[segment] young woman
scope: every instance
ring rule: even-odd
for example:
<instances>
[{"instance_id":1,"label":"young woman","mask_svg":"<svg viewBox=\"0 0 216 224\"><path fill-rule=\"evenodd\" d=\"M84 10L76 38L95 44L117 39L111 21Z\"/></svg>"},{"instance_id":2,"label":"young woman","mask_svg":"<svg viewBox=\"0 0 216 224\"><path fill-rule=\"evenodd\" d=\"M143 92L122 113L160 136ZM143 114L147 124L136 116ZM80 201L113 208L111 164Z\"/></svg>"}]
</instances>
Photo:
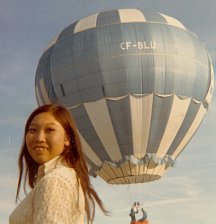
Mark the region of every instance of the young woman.
<instances>
[{"instance_id":1,"label":"young woman","mask_svg":"<svg viewBox=\"0 0 216 224\"><path fill-rule=\"evenodd\" d=\"M13 212L10 216L9 223L12 224L83 224L85 212L86 214L87 222L90 223L93 221L95 212L95 201L106 215L107 213L103 206L102 202L97 194L91 185L86 164L83 155L80 142L75 124L68 110L61 106L57 105L44 105L32 112L26 123L24 137L18 162L19 164L19 175L16 200L18 200L22 181L24 179L23 185L26 193L27 180L32 190Z\"/></svg>"}]
</instances>

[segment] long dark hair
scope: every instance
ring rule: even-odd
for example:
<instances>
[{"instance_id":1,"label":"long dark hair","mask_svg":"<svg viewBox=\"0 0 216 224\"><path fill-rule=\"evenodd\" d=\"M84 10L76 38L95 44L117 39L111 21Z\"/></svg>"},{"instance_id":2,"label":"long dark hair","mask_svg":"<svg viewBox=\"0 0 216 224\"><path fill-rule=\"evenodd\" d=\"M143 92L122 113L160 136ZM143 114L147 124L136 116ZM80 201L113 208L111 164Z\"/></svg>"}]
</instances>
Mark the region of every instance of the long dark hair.
<instances>
[{"instance_id":1,"label":"long dark hair","mask_svg":"<svg viewBox=\"0 0 216 224\"><path fill-rule=\"evenodd\" d=\"M85 209L87 216L88 223L93 221L95 214L95 200L99 206L106 215L107 211L105 210L102 202L98 195L91 185L87 167L82 150L80 139L78 135L77 128L73 119L70 113L67 109L62 106L58 105L47 104L39 107L32 112L27 120L25 127L23 141L18 161L19 169L19 175L17 188L16 201L19 199L20 188L21 186L22 178L24 178L23 187L26 194L26 190L27 180L30 187L35 188L36 180L39 164L34 161L31 157L28 151L25 138L30 125L32 121L35 116L41 113L47 112L51 113L54 117L62 126L70 139L70 144L64 150L62 154L62 158L64 159L68 166L72 167L76 171L77 177L79 180L84 193L85 201Z\"/></svg>"}]
</instances>

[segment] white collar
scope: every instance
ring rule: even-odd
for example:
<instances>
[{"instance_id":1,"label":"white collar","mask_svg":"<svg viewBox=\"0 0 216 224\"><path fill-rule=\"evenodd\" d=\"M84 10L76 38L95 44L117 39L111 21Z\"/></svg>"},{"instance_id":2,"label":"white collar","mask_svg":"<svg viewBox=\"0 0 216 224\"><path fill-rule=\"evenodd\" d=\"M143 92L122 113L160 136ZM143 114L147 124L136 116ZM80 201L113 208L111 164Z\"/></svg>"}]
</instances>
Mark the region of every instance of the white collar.
<instances>
[{"instance_id":1,"label":"white collar","mask_svg":"<svg viewBox=\"0 0 216 224\"><path fill-rule=\"evenodd\" d=\"M57 156L47 162L39 166L38 171L36 182L36 183L43 177L49 173L54 169L58 167L62 166L63 163L62 160L61 156Z\"/></svg>"}]
</instances>

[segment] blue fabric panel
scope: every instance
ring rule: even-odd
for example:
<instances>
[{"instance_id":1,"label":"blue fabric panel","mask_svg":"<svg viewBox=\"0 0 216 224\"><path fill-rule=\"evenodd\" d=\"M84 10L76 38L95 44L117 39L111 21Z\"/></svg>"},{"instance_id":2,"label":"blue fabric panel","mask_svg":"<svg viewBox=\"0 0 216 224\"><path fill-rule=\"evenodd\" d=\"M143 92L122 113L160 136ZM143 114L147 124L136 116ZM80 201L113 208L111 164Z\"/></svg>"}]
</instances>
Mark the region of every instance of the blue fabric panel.
<instances>
[{"instance_id":1,"label":"blue fabric panel","mask_svg":"<svg viewBox=\"0 0 216 224\"><path fill-rule=\"evenodd\" d=\"M35 83L38 83L38 85L41 78L44 80L44 84L49 98L53 103L57 103L58 101L53 87L52 78L50 67L50 60L53 48L49 48L48 50L44 52L40 59L39 64L37 68L35 79ZM46 103L44 98L41 96L43 96L40 88L39 87L39 91L41 99L43 103Z\"/></svg>"},{"instance_id":2,"label":"blue fabric panel","mask_svg":"<svg viewBox=\"0 0 216 224\"><path fill-rule=\"evenodd\" d=\"M147 153L156 153L160 144L162 138L167 124L172 107L173 101L173 97L162 97L154 96L153 101L152 115L151 120L151 124L149 134L148 144L147 149Z\"/></svg>"},{"instance_id":3,"label":"blue fabric panel","mask_svg":"<svg viewBox=\"0 0 216 224\"><path fill-rule=\"evenodd\" d=\"M117 101L113 100L107 100L107 103L111 119L114 129L117 140L118 143L120 148L121 154L123 157L128 155L132 155L133 153L133 146L132 141L133 143L132 136L131 117L130 106L129 97L126 97L122 99Z\"/></svg>"},{"instance_id":4,"label":"blue fabric panel","mask_svg":"<svg viewBox=\"0 0 216 224\"><path fill-rule=\"evenodd\" d=\"M77 22L74 22L74 23L66 27L60 34L58 38L58 42L59 41L62 39L71 37L74 33L75 25L76 27Z\"/></svg>"},{"instance_id":5,"label":"blue fabric panel","mask_svg":"<svg viewBox=\"0 0 216 224\"><path fill-rule=\"evenodd\" d=\"M72 63L74 64L86 62L88 60L95 60L97 57L97 50L98 46L97 43L97 39L96 34L97 34L95 29L89 29L75 34L74 34L71 40L71 48L70 46L72 57Z\"/></svg>"},{"instance_id":6,"label":"blue fabric panel","mask_svg":"<svg viewBox=\"0 0 216 224\"><path fill-rule=\"evenodd\" d=\"M158 13L148 11L144 11L143 13L145 17L148 22L153 21L155 22L166 23L166 20L163 18L165 17L163 17Z\"/></svg>"},{"instance_id":7,"label":"blue fabric panel","mask_svg":"<svg viewBox=\"0 0 216 224\"><path fill-rule=\"evenodd\" d=\"M101 26L114 23L118 23L120 22L120 18L119 15L118 10L114 10L112 11L106 12L108 11L102 12L100 13L97 18L97 24L95 25L100 26Z\"/></svg>"}]
</instances>

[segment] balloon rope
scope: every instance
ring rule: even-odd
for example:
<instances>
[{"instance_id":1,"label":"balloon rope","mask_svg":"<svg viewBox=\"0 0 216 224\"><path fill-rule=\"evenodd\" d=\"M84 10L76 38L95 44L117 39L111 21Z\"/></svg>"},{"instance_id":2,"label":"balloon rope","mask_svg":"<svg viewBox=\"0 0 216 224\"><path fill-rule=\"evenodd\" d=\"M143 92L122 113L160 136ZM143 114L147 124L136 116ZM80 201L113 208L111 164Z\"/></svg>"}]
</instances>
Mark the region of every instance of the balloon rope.
<instances>
[{"instance_id":1,"label":"balloon rope","mask_svg":"<svg viewBox=\"0 0 216 224\"><path fill-rule=\"evenodd\" d=\"M129 192L130 202L132 203L133 202L132 197L132 195L130 189L129 184L127 184L128 192Z\"/></svg>"}]
</instances>

